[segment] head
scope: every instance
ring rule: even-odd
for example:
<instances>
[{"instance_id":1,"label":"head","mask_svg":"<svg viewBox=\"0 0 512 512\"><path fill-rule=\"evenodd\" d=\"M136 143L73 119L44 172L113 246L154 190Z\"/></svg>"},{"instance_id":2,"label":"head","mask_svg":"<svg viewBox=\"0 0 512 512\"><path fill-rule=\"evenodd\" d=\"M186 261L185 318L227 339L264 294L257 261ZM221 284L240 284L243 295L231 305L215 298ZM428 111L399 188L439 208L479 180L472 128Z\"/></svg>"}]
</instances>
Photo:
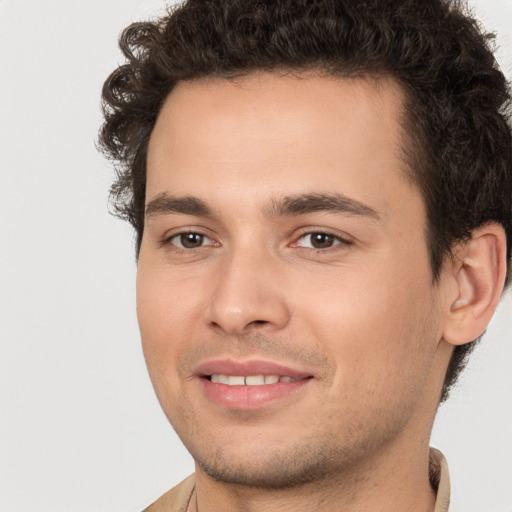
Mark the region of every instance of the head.
<instances>
[{"instance_id":1,"label":"head","mask_svg":"<svg viewBox=\"0 0 512 512\"><path fill-rule=\"evenodd\" d=\"M444 290L439 287L445 267L456 261L458 249L468 243L484 226L496 226L504 232L508 266L510 262L512 234L512 150L508 86L491 53L491 36L482 34L476 22L456 2L428 1L277 1L273 2L189 0L158 21L133 24L122 33L120 45L128 61L113 72L105 84L103 92L105 119L99 141L105 153L117 162L118 176L111 192L115 211L134 226L137 236L137 255L144 246L148 203L156 213L170 196L190 197L194 179L207 179L203 195L220 193L215 204L174 204L170 206L203 218L222 203L222 190L240 186L213 173L185 178L184 166L165 186L150 173L173 172L173 157L177 163L182 156L161 150L168 135L182 129L190 138L173 140L173 148L184 147L195 132L187 130L187 120L206 122L192 112L195 101L216 120L216 103L234 115L234 104L244 115L244 106L253 101L261 113L266 109L265 90L274 92L267 104L286 105L288 118L317 93L332 100L332 110L345 119L364 119L364 112L380 112L393 126L372 117L369 127L394 134L381 151L399 148L383 168L395 164L401 176L395 176L404 187L395 214L416 219L416 225L402 225L405 234L424 246L424 253L413 251L407 256L416 260L416 274L424 279L427 268L429 288L416 288L415 297L427 294L421 325L407 349L416 364L405 368L402 377L407 380L423 361L434 359L434 348L416 352L417 343L443 335L435 315ZM314 197L304 197L304 190L291 187L281 199L246 176L246 187L254 187L255 202L260 199L259 207L288 211L305 207L304 200L323 212L319 204L340 199L313 187ZM284 334L277 337L299 365L323 368L322 383L337 379L337 361L316 345L292 347ZM474 343L463 343L453 350L439 397L443 401L460 372ZM363 182L351 176L360 185L355 194L366 213L377 210L375 217L365 221L375 229L382 214L357 193L386 184L374 168ZM281 353L263 327L247 337L248 354L261 350L279 357ZM297 164L312 159L298 150L289 154L297 169L297 183L308 183L308 172ZM206 348L199 342L191 354L183 353L183 373ZM369 307L364 296L357 296L355 282L352 297L359 309ZM234 351L240 351L239 342L247 333L227 337ZM257 214L234 209L230 212L234 217ZM276 282L286 274L271 266ZM405 339L413 324L407 324L399 334ZM340 140L350 140L346 125L341 131ZM371 278L380 281L379 267L373 267ZM373 151L380 143L375 140L374 146L360 147L360 151ZM410 304L411 319L415 319L417 304ZM212 228L210 251L217 244ZM415 278L400 283L414 288ZM383 319L393 314L390 309L381 311ZM314 125L314 116L309 110L305 117ZM209 325L222 326L222 322L211 319ZM295 182L291 173L283 183ZM247 122L256 112L245 112ZM333 175L332 191L339 185ZM353 109L345 112L342 100ZM416 384L425 385L426 374ZM329 123L331 109L324 110ZM271 314L280 314L278 304ZM162 171L166 159L170 166Z\"/></svg>"},{"instance_id":2,"label":"head","mask_svg":"<svg viewBox=\"0 0 512 512\"><path fill-rule=\"evenodd\" d=\"M119 43L128 62L114 71L105 84L103 92L105 119L99 142L106 155L118 163L118 177L112 188L114 212L134 225L138 255L144 228L147 152L150 136L164 101L178 83L208 77L230 78L260 71L283 73L313 70L327 76L353 77L358 76L391 77L399 83L404 93L403 123L407 136L402 142L409 177L421 192L427 212L426 232L433 282L437 279L444 260L450 255L455 244L470 237L473 229L493 220L503 226L507 235L507 253L510 260L512 234L511 205L511 171L510 98L506 82L495 61L490 46L493 36L481 33L476 21L466 14L457 2L419 1L390 2L277 2L268 4L256 2L202 2L188 1L158 21L132 24L123 33ZM447 373L442 398L446 398L475 343L457 346Z\"/></svg>"}]
</instances>

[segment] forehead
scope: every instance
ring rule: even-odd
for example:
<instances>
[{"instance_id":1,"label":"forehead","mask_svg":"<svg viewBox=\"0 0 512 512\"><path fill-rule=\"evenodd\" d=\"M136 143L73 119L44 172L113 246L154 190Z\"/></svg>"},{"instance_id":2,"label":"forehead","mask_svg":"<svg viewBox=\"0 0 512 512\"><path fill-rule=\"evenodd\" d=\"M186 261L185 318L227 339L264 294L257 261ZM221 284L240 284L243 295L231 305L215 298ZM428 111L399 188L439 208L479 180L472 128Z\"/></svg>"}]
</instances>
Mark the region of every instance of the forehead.
<instances>
[{"instance_id":1,"label":"forehead","mask_svg":"<svg viewBox=\"0 0 512 512\"><path fill-rule=\"evenodd\" d=\"M179 195L201 195L219 203L231 197L235 199L249 192L270 196L281 190L284 194L323 193L336 191L385 210L398 185L412 191L403 171L401 116L404 96L400 86L394 80L383 78L336 78L314 75L284 76L268 73L256 73L234 80L218 78L186 82L177 85L164 103L151 137L148 155L147 200L163 192ZM380 195L380 205L376 205L376 195Z\"/></svg>"}]
</instances>

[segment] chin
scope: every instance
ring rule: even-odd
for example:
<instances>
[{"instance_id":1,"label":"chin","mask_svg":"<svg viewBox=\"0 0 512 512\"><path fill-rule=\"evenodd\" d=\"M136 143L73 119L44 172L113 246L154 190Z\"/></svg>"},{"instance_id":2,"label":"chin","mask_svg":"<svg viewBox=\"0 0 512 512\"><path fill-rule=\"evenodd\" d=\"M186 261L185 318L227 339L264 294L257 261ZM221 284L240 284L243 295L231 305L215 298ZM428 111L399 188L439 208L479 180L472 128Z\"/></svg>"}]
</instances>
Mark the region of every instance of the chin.
<instances>
[{"instance_id":1,"label":"chin","mask_svg":"<svg viewBox=\"0 0 512 512\"><path fill-rule=\"evenodd\" d=\"M334 450L332 445L328 440L316 438L313 443L304 440L294 446L289 446L273 449L264 444L251 450L223 447L212 453L199 453L192 448L191 452L199 469L215 481L237 486L274 489L283 489L296 487L328 478L329 473L339 474L340 469L352 462L353 457L339 449Z\"/></svg>"},{"instance_id":2,"label":"chin","mask_svg":"<svg viewBox=\"0 0 512 512\"><path fill-rule=\"evenodd\" d=\"M226 463L208 464L201 461L197 462L202 471L215 481L237 486L272 489L280 489L293 488L325 478L328 470L332 470L327 462L317 461L301 461L300 467L293 458L276 460L271 456L269 463L264 465L251 463L243 464L230 464Z\"/></svg>"}]
</instances>

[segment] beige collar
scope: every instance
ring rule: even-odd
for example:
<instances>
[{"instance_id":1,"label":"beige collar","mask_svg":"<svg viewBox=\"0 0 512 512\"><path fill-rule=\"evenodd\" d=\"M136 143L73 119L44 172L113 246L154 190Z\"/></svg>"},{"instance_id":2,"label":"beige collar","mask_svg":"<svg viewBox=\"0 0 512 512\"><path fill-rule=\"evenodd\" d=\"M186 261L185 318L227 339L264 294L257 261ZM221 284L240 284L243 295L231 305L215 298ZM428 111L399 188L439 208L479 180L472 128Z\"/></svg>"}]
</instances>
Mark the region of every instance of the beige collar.
<instances>
[{"instance_id":1,"label":"beige collar","mask_svg":"<svg viewBox=\"0 0 512 512\"><path fill-rule=\"evenodd\" d=\"M448 467L446 460L441 452L434 448L430 448L429 457L429 476L432 487L437 492L437 496L435 505L434 512L446 512L449 510L450 496L450 483Z\"/></svg>"}]
</instances>

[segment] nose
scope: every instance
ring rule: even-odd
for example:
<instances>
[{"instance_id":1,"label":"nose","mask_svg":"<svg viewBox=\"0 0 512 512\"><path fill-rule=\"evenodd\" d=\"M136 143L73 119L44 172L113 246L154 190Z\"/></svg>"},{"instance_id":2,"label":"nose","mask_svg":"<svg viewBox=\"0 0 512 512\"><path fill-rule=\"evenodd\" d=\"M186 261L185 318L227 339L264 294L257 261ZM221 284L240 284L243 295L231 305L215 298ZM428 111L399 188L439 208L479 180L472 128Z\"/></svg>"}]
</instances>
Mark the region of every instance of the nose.
<instances>
[{"instance_id":1,"label":"nose","mask_svg":"<svg viewBox=\"0 0 512 512\"><path fill-rule=\"evenodd\" d=\"M286 299L286 288L283 282L283 274L279 269L279 264L269 255L264 255L260 252L251 254L247 251L231 255L221 262L216 271L211 302L207 311L207 321L210 326L227 334L234 335L246 334L256 330L277 331L286 326L290 317Z\"/></svg>"}]
</instances>

